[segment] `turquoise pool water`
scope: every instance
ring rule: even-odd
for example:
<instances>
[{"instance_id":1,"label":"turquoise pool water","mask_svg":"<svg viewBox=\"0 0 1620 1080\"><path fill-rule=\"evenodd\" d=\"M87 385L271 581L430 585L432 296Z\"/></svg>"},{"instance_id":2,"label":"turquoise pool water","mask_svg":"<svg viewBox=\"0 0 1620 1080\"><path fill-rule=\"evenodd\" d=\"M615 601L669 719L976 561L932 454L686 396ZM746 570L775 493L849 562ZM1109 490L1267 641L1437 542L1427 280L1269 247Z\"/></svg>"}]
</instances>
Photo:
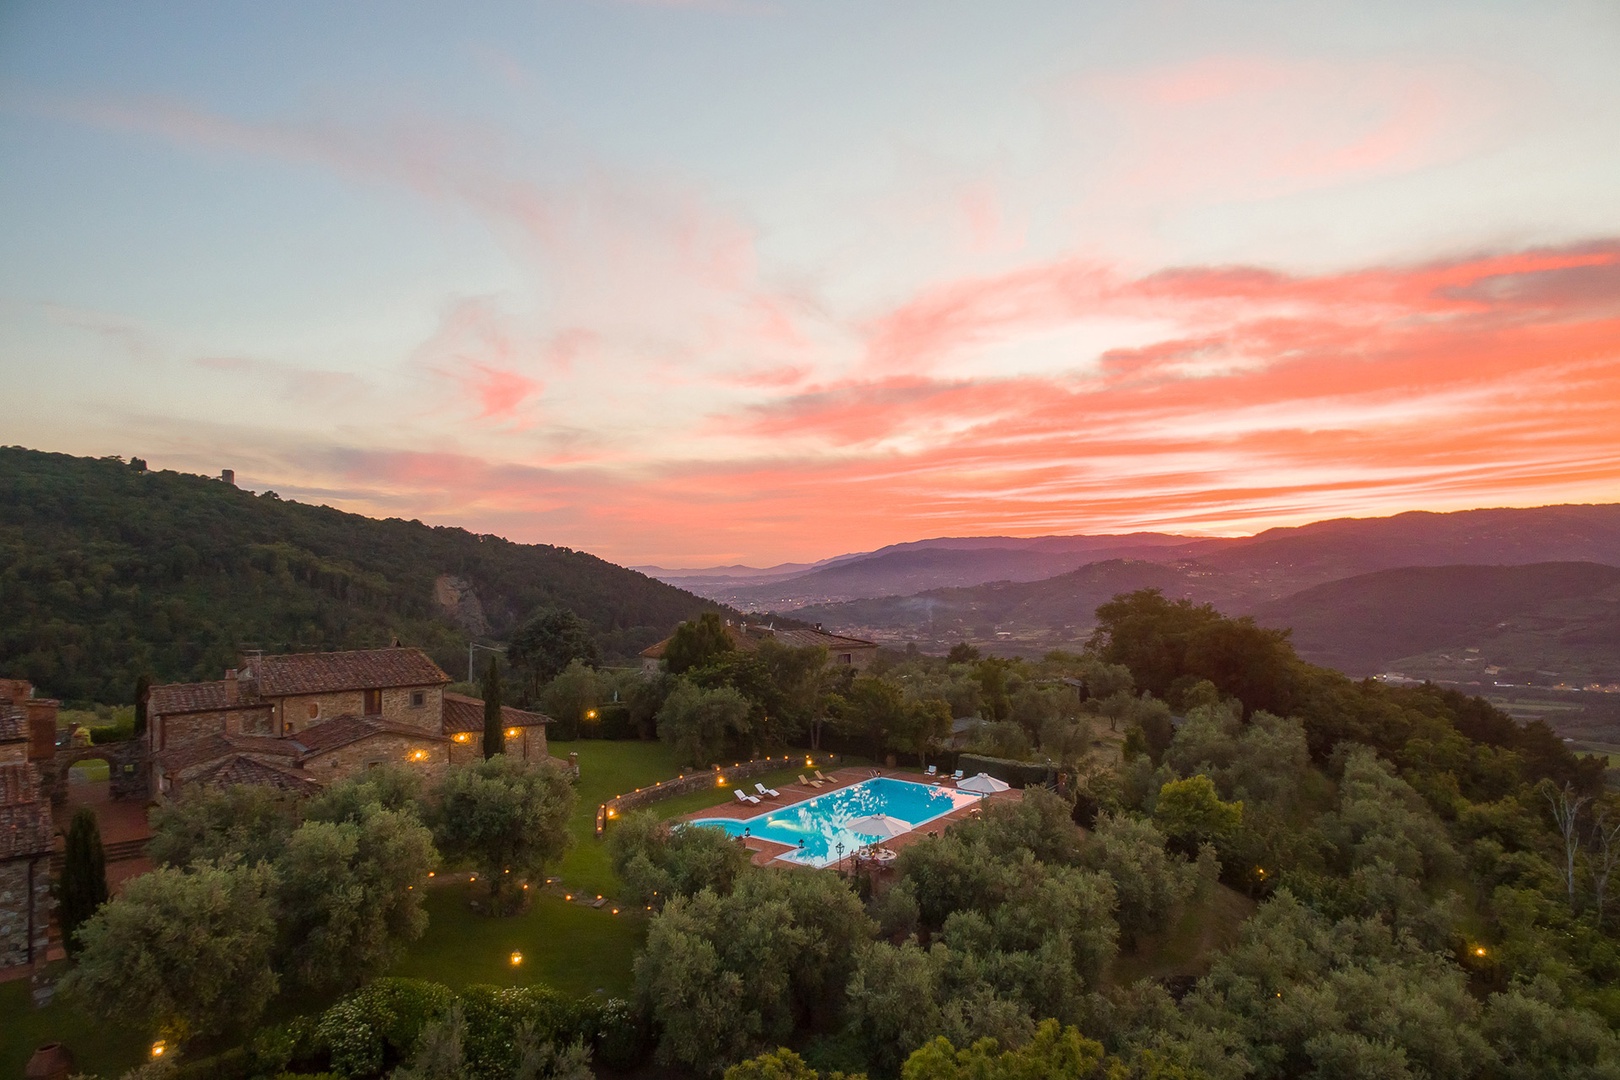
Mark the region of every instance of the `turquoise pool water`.
<instances>
[{"instance_id":1,"label":"turquoise pool water","mask_svg":"<svg viewBox=\"0 0 1620 1080\"><path fill-rule=\"evenodd\" d=\"M848 830L849 821L882 813L902 820L916 827L978 801L980 796L943 787L879 777L791 805L775 808L749 819L700 819L690 824L718 828L733 836L748 834L795 848L781 859L817 867L826 866L875 840Z\"/></svg>"}]
</instances>

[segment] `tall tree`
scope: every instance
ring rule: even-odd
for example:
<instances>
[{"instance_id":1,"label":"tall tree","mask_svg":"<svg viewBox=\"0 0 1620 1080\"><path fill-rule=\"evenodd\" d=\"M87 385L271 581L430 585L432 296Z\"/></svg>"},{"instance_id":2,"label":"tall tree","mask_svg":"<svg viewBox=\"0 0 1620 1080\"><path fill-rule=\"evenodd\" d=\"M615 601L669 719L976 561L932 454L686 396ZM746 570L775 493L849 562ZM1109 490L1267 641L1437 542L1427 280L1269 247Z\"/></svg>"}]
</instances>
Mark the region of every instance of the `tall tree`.
<instances>
[{"instance_id":1,"label":"tall tree","mask_svg":"<svg viewBox=\"0 0 1620 1080\"><path fill-rule=\"evenodd\" d=\"M677 685L668 696L658 714L659 736L673 747L678 761L686 765L704 766L719 762L730 747L740 747L749 733L750 701L732 686L706 690L701 689L684 679L676 679Z\"/></svg>"},{"instance_id":2,"label":"tall tree","mask_svg":"<svg viewBox=\"0 0 1620 1080\"><path fill-rule=\"evenodd\" d=\"M504 754L488 760L452 768L440 786L430 816L437 848L449 859L471 866L485 879L494 909L509 911L520 898L522 882L543 879L545 864L561 857L571 841L566 825L576 799L571 776L559 765L547 760L532 763Z\"/></svg>"},{"instance_id":3,"label":"tall tree","mask_svg":"<svg viewBox=\"0 0 1620 1080\"><path fill-rule=\"evenodd\" d=\"M666 645L664 659L666 669L672 674L683 674L695 668L706 666L722 654L735 648L719 615L712 612L705 612L698 619L679 624Z\"/></svg>"},{"instance_id":4,"label":"tall tree","mask_svg":"<svg viewBox=\"0 0 1620 1080\"><path fill-rule=\"evenodd\" d=\"M1576 904L1575 887L1575 860L1579 845L1578 823L1581 810L1590 799L1587 795L1577 794L1567 782L1561 787L1556 787L1549 781L1543 781L1540 787L1550 807L1563 844L1565 858L1562 873L1571 910L1575 910Z\"/></svg>"},{"instance_id":5,"label":"tall tree","mask_svg":"<svg viewBox=\"0 0 1620 1080\"><path fill-rule=\"evenodd\" d=\"M483 751L486 760L505 750L505 735L502 714L502 690L497 657L491 655L483 682L484 716Z\"/></svg>"},{"instance_id":6,"label":"tall tree","mask_svg":"<svg viewBox=\"0 0 1620 1080\"><path fill-rule=\"evenodd\" d=\"M82 806L74 813L67 836L63 871L58 886L59 917L64 944L69 953L76 955L80 947L76 932L108 898L105 870L105 859L96 816L90 807Z\"/></svg>"},{"instance_id":7,"label":"tall tree","mask_svg":"<svg viewBox=\"0 0 1620 1080\"><path fill-rule=\"evenodd\" d=\"M566 669L572 661L579 660L592 668L600 664L600 654L588 625L571 610L553 606L542 609L513 635L508 646L508 661L524 675L524 690L530 703L539 695L542 687Z\"/></svg>"}]
</instances>

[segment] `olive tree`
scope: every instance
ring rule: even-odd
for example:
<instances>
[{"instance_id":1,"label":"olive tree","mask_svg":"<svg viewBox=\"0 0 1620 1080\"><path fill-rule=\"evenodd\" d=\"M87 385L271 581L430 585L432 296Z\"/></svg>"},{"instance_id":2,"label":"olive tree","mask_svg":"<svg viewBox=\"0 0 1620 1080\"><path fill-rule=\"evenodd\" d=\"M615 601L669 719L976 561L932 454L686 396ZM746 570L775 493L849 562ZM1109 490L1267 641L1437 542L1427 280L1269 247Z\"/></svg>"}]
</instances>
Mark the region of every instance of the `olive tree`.
<instances>
[{"instance_id":1,"label":"olive tree","mask_svg":"<svg viewBox=\"0 0 1620 1080\"><path fill-rule=\"evenodd\" d=\"M495 911L509 911L521 897L520 885L525 878L542 878L546 864L562 857L570 842L566 824L576 799L571 775L560 765L548 760L529 763L505 754L452 768L438 787L430 809L430 822L437 847L448 863L471 867L483 876Z\"/></svg>"},{"instance_id":2,"label":"olive tree","mask_svg":"<svg viewBox=\"0 0 1620 1080\"><path fill-rule=\"evenodd\" d=\"M427 927L420 889L438 858L429 832L413 815L372 804L351 821L307 821L294 832L275 866L279 932L278 967L288 981L297 987L320 991L344 988L387 969L405 943L418 939Z\"/></svg>"},{"instance_id":3,"label":"olive tree","mask_svg":"<svg viewBox=\"0 0 1620 1080\"><path fill-rule=\"evenodd\" d=\"M80 952L77 965L64 981L63 991L82 1000L99 1016L122 1027L132 1026L174 1040L215 1035L252 1025L277 989L279 983L271 964L275 936L274 875L268 864L218 866L202 862L188 872L165 866L130 880L119 894L79 928Z\"/></svg>"}]
</instances>

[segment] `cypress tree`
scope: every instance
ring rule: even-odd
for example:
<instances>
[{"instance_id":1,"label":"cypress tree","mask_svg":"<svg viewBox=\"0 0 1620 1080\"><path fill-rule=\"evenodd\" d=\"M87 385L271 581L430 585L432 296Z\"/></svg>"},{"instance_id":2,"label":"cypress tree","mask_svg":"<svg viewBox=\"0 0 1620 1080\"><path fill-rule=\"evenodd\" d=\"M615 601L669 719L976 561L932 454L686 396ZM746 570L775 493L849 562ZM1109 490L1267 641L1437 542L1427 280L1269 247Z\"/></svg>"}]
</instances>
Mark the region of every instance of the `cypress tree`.
<instances>
[{"instance_id":1,"label":"cypress tree","mask_svg":"<svg viewBox=\"0 0 1620 1080\"><path fill-rule=\"evenodd\" d=\"M484 701L484 728L483 749L486 760L504 751L505 743L504 725L502 715L502 691L497 657L491 655L482 686Z\"/></svg>"},{"instance_id":2,"label":"cypress tree","mask_svg":"<svg viewBox=\"0 0 1620 1080\"><path fill-rule=\"evenodd\" d=\"M76 930L95 913L108 896L105 872L105 859L96 816L91 807L80 807L73 816L66 839L64 865L58 887L59 915L64 944L69 954L77 952Z\"/></svg>"},{"instance_id":3,"label":"cypress tree","mask_svg":"<svg viewBox=\"0 0 1620 1080\"><path fill-rule=\"evenodd\" d=\"M139 737L145 734L147 727L147 698L151 685L151 679L149 675L143 674L137 677L135 685L134 704L134 736Z\"/></svg>"}]
</instances>

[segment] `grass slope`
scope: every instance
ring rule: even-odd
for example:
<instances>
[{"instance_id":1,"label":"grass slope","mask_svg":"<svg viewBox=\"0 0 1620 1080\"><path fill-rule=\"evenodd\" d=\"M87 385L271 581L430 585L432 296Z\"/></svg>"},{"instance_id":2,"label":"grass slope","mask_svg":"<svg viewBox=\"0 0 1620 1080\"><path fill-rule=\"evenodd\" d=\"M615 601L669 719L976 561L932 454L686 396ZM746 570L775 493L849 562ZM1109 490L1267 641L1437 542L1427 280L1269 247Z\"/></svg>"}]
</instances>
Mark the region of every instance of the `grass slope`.
<instances>
[{"instance_id":1,"label":"grass slope","mask_svg":"<svg viewBox=\"0 0 1620 1080\"><path fill-rule=\"evenodd\" d=\"M1584 562L1552 562L1518 566L1411 567L1363 575L1314 587L1258 609L1255 617L1266 625L1292 628L1294 645L1304 659L1359 675L1412 667L1405 658L1426 658L1412 674L1484 678L1484 667L1501 667L1506 672L1550 671L1581 678L1620 678L1620 567ZM1501 681L1526 681L1503 673Z\"/></svg>"}]
</instances>

